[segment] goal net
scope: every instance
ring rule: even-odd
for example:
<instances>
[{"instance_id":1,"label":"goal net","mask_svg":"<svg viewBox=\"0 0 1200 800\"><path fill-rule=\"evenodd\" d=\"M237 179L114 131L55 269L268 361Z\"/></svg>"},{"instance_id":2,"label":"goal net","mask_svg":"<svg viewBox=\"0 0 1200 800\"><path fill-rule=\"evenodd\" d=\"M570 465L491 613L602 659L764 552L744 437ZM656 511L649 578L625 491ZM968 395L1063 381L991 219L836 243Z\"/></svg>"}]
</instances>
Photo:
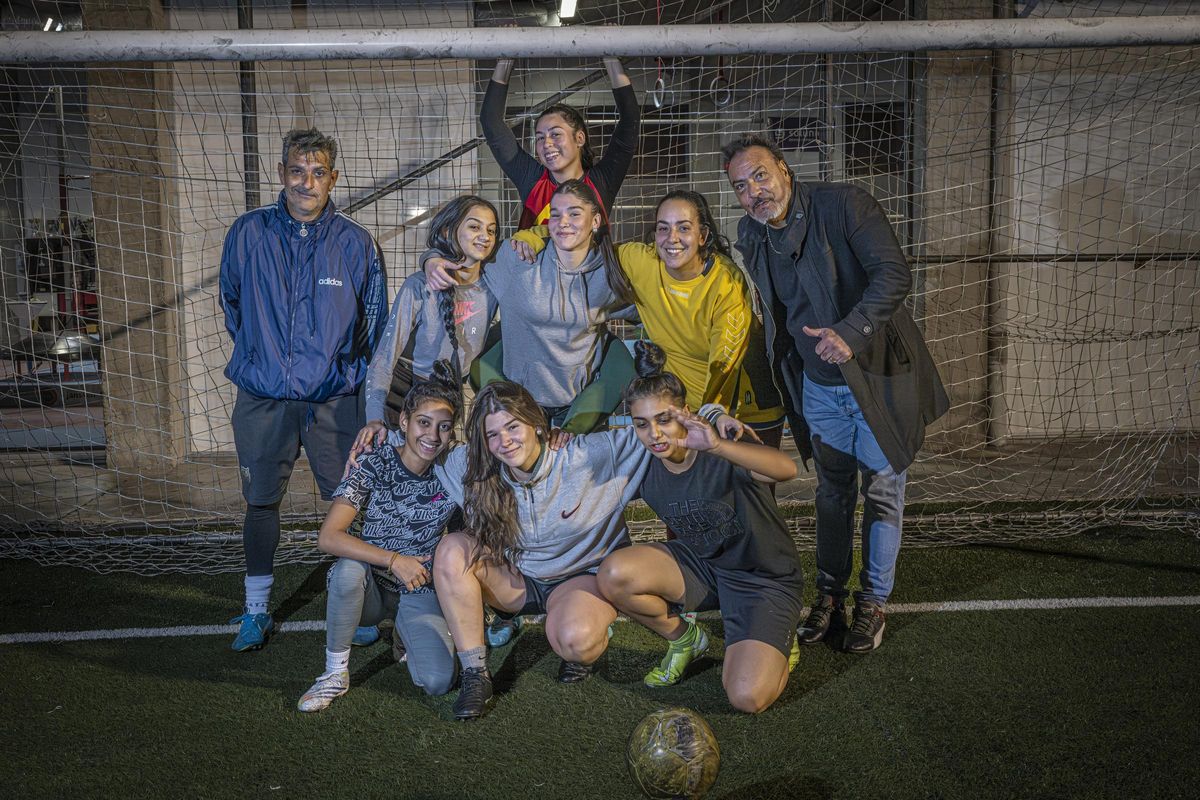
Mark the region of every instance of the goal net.
<instances>
[{"instance_id":1,"label":"goal net","mask_svg":"<svg viewBox=\"0 0 1200 800\"><path fill-rule=\"evenodd\" d=\"M750 41L741 55L663 57L647 51L623 59L644 109L639 153L611 214L617 241L646 235L659 197L678 186L703 192L732 240L742 213L721 170L720 145L742 133L774 136L801 177L862 185L883 203L915 271L910 303L951 396L952 408L932 429L909 475L906 535L911 541L958 542L1060 534L1126 521L1198 529L1200 494L1200 47L1190 45L764 55ZM495 62L461 59L21 63L2 66L0 101L0 282L4 303L0 358L0 555L141 572L239 569L242 501L230 419L235 390L222 374L231 352L216 291L222 239L238 214L275 200L281 134L313 125L338 139L340 177L332 200L373 232L385 255L392 294L416 265L433 211L459 193L476 192L497 201L506 233L519 217L518 199L478 135L479 102ZM531 37L558 24L648 25L992 19L993 2L931 1L717 3L580 0L574 19L560 19L558 2L387 3L358 0L241 3L205 0L84 0L81 13L49 20L0 1L4 32L47 29L48 62L57 31L137 29L190 31L478 28L518 25ZM530 114L559 96L584 111L599 152L616 123L613 97L601 61L561 55L518 61L510 82L508 114L523 141L531 138ZM1006 17L1094 19L1200 14L1198 2L1032 2L1003 9ZM279 561L315 560L312 537L324 508L302 457L282 507L286 528ZM780 488L799 537L811 533L812 475Z\"/></svg>"}]
</instances>

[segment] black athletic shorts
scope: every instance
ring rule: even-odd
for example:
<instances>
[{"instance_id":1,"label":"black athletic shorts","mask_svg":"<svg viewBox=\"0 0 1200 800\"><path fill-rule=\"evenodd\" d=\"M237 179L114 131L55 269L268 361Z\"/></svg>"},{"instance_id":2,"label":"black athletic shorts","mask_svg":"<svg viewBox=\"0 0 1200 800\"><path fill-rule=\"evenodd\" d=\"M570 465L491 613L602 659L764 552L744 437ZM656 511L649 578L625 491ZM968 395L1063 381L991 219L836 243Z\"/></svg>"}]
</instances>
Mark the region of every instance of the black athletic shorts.
<instances>
[{"instance_id":1,"label":"black athletic shorts","mask_svg":"<svg viewBox=\"0 0 1200 800\"><path fill-rule=\"evenodd\" d=\"M322 498L329 501L338 487L353 440L364 423L359 394L343 396L319 403L261 398L239 389L231 419L242 482L243 497L249 505L272 505L282 499L302 446L306 454Z\"/></svg>"},{"instance_id":2,"label":"black athletic shorts","mask_svg":"<svg viewBox=\"0 0 1200 800\"><path fill-rule=\"evenodd\" d=\"M545 614L549 596L553 591L567 581L582 575L595 575L595 570L583 570L559 579L548 581L539 580L526 575L522 575L525 585L526 596L524 605L518 610L514 612L496 611L497 616L507 620L519 616Z\"/></svg>"},{"instance_id":3,"label":"black athletic shorts","mask_svg":"<svg viewBox=\"0 0 1200 800\"><path fill-rule=\"evenodd\" d=\"M802 612L802 581L791 583L754 574L750 572L718 569L699 557L682 541L675 539L663 543L677 563L684 577L685 593L683 603L671 605L672 612L720 610L724 628L726 646L745 640L761 641L776 648L788 657Z\"/></svg>"}]
</instances>

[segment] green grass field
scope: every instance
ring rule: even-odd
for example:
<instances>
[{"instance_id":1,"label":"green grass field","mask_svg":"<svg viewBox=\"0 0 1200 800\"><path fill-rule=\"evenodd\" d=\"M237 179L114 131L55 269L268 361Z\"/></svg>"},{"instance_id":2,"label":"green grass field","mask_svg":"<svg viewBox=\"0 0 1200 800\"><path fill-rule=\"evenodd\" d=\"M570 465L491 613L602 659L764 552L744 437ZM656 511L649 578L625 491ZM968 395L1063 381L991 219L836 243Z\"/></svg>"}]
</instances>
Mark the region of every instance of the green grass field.
<instances>
[{"instance_id":1,"label":"green grass field","mask_svg":"<svg viewBox=\"0 0 1200 800\"><path fill-rule=\"evenodd\" d=\"M867 657L849 656L822 645L808 648L782 699L754 718L731 711L720 688L720 620L705 620L716 645L677 688L651 691L639 679L661 654L662 643L632 624L619 624L600 674L580 687L555 683L557 660L536 625L491 658L501 696L493 714L473 724L450 720L450 698L424 698L382 643L353 653L351 692L320 715L301 715L294 703L324 666L322 632L281 633L261 653L229 653L229 635L0 645L3 723L0 733L0 790L5 798L84 797L637 798L623 761L626 735L646 712L669 704L694 708L711 722L724 756L712 798L1193 798L1200 794L1200 605L1175 606L892 613L883 648ZM894 605L967 600L1200 595L1200 535L1112 529L1069 538L1005 545L909 549L902 554ZM239 611L240 576L99 576L80 570L0 560L0 633L218 624ZM281 569L276 581L277 620L323 619L324 566Z\"/></svg>"}]
</instances>

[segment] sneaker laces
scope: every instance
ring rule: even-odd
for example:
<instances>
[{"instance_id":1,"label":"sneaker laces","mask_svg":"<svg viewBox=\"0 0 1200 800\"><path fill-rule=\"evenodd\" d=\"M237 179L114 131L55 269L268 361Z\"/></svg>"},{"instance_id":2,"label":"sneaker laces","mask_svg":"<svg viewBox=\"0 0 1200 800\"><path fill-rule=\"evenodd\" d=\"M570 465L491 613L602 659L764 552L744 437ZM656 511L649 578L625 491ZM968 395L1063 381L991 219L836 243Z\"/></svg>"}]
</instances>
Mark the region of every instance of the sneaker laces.
<instances>
[{"instance_id":1,"label":"sneaker laces","mask_svg":"<svg viewBox=\"0 0 1200 800\"><path fill-rule=\"evenodd\" d=\"M866 610L855 614L853 622L851 626L851 632L857 635L868 636L872 636L877 625L878 618L882 616L882 611L876 606L866 606Z\"/></svg>"},{"instance_id":2,"label":"sneaker laces","mask_svg":"<svg viewBox=\"0 0 1200 800\"><path fill-rule=\"evenodd\" d=\"M484 702L488 693L486 688L490 682L490 677L484 668L473 668L464 670L461 677L460 690L458 701L460 704Z\"/></svg>"}]
</instances>

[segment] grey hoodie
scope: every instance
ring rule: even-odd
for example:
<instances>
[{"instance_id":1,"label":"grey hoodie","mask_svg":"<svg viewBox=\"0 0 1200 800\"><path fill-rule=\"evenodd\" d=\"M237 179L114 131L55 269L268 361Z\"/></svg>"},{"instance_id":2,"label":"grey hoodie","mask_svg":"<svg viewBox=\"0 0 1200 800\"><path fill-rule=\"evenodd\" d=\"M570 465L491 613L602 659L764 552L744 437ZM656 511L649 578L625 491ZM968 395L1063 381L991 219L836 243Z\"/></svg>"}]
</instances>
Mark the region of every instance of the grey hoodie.
<instances>
[{"instance_id":1,"label":"grey hoodie","mask_svg":"<svg viewBox=\"0 0 1200 800\"><path fill-rule=\"evenodd\" d=\"M541 581L552 581L584 570L593 571L606 556L629 538L622 511L638 492L653 455L641 445L632 427L577 436L558 452L545 447L528 483L516 482L504 468L501 472L515 493L520 529L517 548L509 554L514 566L523 574ZM450 497L463 508L467 447L460 447L449 453L444 463L434 469Z\"/></svg>"},{"instance_id":2,"label":"grey hoodie","mask_svg":"<svg viewBox=\"0 0 1200 800\"><path fill-rule=\"evenodd\" d=\"M593 250L581 266L569 271L559 267L556 249L552 243L539 253L537 262L531 265L521 260L506 241L497 248L495 261L485 269L484 281L500 305L505 377L526 388L542 407L567 406L590 383L602 360L602 346L607 321L621 304L609 287L600 255Z\"/></svg>"}]
</instances>

